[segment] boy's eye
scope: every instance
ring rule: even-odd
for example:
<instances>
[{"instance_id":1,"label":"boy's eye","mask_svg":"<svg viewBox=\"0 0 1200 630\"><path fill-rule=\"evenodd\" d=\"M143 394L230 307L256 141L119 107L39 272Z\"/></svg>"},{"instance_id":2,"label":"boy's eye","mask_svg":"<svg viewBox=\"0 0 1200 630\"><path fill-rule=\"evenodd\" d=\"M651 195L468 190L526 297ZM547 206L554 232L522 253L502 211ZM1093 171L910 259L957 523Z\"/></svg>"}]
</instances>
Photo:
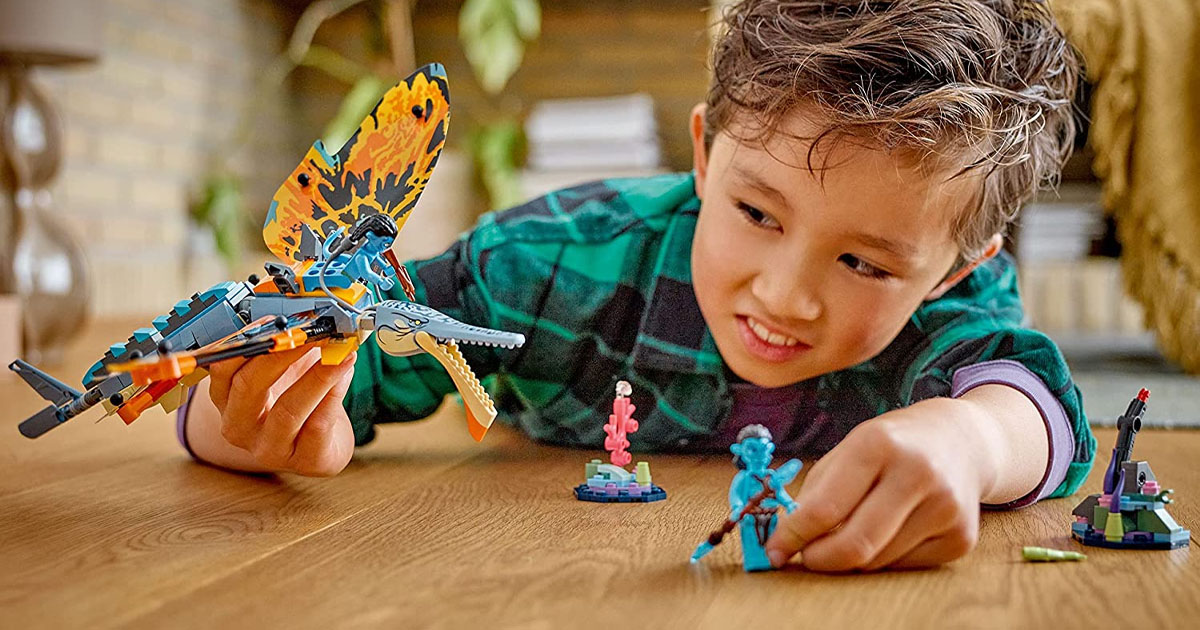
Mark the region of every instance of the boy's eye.
<instances>
[{"instance_id":1,"label":"boy's eye","mask_svg":"<svg viewBox=\"0 0 1200 630\"><path fill-rule=\"evenodd\" d=\"M764 212L744 202L737 202L736 206L745 219L757 227L769 229L776 229L780 226L774 219Z\"/></svg>"},{"instance_id":2,"label":"boy's eye","mask_svg":"<svg viewBox=\"0 0 1200 630\"><path fill-rule=\"evenodd\" d=\"M884 279L890 277L892 274L861 259L856 256L849 254L842 254L838 260L847 266L854 272L865 277L876 279Z\"/></svg>"}]
</instances>

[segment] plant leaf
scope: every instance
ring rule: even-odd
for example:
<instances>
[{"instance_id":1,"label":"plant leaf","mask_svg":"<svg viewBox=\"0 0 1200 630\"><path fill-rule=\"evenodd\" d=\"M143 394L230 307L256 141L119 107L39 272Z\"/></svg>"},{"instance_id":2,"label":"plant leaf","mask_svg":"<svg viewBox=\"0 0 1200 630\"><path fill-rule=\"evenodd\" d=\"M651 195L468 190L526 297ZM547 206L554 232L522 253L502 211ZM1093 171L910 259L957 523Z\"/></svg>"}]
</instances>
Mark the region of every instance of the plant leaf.
<instances>
[{"instance_id":1,"label":"plant leaf","mask_svg":"<svg viewBox=\"0 0 1200 630\"><path fill-rule=\"evenodd\" d=\"M537 0L466 0L459 13L459 37L465 53L480 84L488 94L499 94L520 65L524 52L525 42L537 37L540 31L540 7Z\"/></svg>"},{"instance_id":2,"label":"plant leaf","mask_svg":"<svg viewBox=\"0 0 1200 630\"><path fill-rule=\"evenodd\" d=\"M192 207L191 214L198 223L209 228L213 233L218 251L229 266L235 266L243 251L244 206L240 179L229 173L212 173L205 181L203 199Z\"/></svg>"},{"instance_id":3,"label":"plant leaf","mask_svg":"<svg viewBox=\"0 0 1200 630\"><path fill-rule=\"evenodd\" d=\"M473 135L471 144L476 164L483 184L487 192L493 209L507 208L523 200L516 161L516 157L523 142L523 130L516 120L506 119L477 128Z\"/></svg>"},{"instance_id":4,"label":"plant leaf","mask_svg":"<svg viewBox=\"0 0 1200 630\"><path fill-rule=\"evenodd\" d=\"M531 41L537 38L540 34L541 14L539 0L508 0L517 31L524 40Z\"/></svg>"}]
</instances>

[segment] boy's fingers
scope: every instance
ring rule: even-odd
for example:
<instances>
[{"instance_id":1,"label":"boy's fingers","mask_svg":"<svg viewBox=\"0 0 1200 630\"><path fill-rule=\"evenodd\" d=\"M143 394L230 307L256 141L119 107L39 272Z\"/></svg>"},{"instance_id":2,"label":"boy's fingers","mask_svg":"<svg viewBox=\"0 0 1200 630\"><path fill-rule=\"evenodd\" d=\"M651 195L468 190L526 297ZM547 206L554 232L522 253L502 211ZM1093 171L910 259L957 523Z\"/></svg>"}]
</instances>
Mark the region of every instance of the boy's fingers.
<instances>
[{"instance_id":1,"label":"boy's fingers","mask_svg":"<svg viewBox=\"0 0 1200 630\"><path fill-rule=\"evenodd\" d=\"M253 437L257 431L264 411L268 405L272 386L297 360L302 358L309 348L299 348L283 352L252 357L231 376L228 397L222 417L222 434L229 443L247 449L253 445Z\"/></svg>"},{"instance_id":2,"label":"boy's fingers","mask_svg":"<svg viewBox=\"0 0 1200 630\"><path fill-rule=\"evenodd\" d=\"M918 485L903 475L892 474L884 476L839 528L829 535L819 538L803 548L803 563L805 567L815 571L838 572L863 568L883 552L906 524L910 515L922 500ZM925 528L922 537L935 533Z\"/></svg>"},{"instance_id":3,"label":"boy's fingers","mask_svg":"<svg viewBox=\"0 0 1200 630\"><path fill-rule=\"evenodd\" d=\"M222 411L227 403L233 374L245 364L248 359L241 356L214 363L208 366L210 382L209 389L211 399L216 407Z\"/></svg>"},{"instance_id":4,"label":"boy's fingers","mask_svg":"<svg viewBox=\"0 0 1200 630\"><path fill-rule=\"evenodd\" d=\"M765 548L773 566L782 566L797 552L803 549L812 541L828 533L844 521L856 508L874 485L879 473L879 467L873 458L845 456L835 450L813 468L795 499L796 507L794 513L782 515Z\"/></svg>"},{"instance_id":5,"label":"boy's fingers","mask_svg":"<svg viewBox=\"0 0 1200 630\"><path fill-rule=\"evenodd\" d=\"M901 529L886 547L876 555L875 559L866 564L865 570L872 571L888 567L912 551L924 541L942 534L951 518L946 515L944 510L936 508L934 498L926 498L911 514Z\"/></svg>"},{"instance_id":6,"label":"boy's fingers","mask_svg":"<svg viewBox=\"0 0 1200 630\"><path fill-rule=\"evenodd\" d=\"M311 476L331 476L341 471L351 459L354 447L354 436L352 427L343 406L343 399L350 385L353 371L348 371L320 402L308 422L304 423L296 439L292 470Z\"/></svg>"},{"instance_id":7,"label":"boy's fingers","mask_svg":"<svg viewBox=\"0 0 1200 630\"><path fill-rule=\"evenodd\" d=\"M941 565L956 559L967 553L974 544L964 546L964 542L958 536L947 534L927 539L920 543L908 553L888 565L891 568L902 569L925 568Z\"/></svg>"},{"instance_id":8,"label":"boy's fingers","mask_svg":"<svg viewBox=\"0 0 1200 630\"><path fill-rule=\"evenodd\" d=\"M296 438L302 427L329 392L353 369L354 359L352 355L340 365L327 366L318 364L311 367L283 392L275 400L262 423L255 440L252 451L259 463L272 468L282 468L287 466L294 453Z\"/></svg>"}]
</instances>

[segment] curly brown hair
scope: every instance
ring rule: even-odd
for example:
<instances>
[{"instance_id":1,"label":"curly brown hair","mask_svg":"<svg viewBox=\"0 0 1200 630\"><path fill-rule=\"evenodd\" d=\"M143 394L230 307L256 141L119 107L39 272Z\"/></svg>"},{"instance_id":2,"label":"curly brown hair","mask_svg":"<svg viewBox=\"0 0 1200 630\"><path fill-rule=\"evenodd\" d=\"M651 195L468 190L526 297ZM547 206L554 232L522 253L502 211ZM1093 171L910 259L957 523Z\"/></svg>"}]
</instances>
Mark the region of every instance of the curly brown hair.
<instances>
[{"instance_id":1,"label":"curly brown hair","mask_svg":"<svg viewBox=\"0 0 1200 630\"><path fill-rule=\"evenodd\" d=\"M825 140L856 140L885 150L912 153L922 165L952 170L954 178L972 172L983 176L979 195L950 226L963 260L977 259L994 233L1004 233L1020 208L1043 185L1054 185L1072 147L1075 127L1071 105L1079 73L1079 61L1044 2L1034 0L745 0L728 7L713 55L713 82L707 97L705 141L709 147L717 131L731 132L736 121L739 140L761 140L777 131L781 119L800 105L815 111L824 131L809 140L808 169L813 170L813 151Z\"/></svg>"}]
</instances>

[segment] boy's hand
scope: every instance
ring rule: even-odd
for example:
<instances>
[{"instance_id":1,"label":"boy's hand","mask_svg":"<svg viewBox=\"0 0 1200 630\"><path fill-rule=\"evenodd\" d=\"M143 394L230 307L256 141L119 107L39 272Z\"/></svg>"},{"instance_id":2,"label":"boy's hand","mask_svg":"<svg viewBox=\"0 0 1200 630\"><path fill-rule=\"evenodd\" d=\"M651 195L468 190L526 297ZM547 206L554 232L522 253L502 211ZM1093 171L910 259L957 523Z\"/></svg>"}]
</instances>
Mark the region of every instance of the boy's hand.
<instances>
[{"instance_id":1,"label":"boy's hand","mask_svg":"<svg viewBox=\"0 0 1200 630\"><path fill-rule=\"evenodd\" d=\"M353 432L342 402L350 384L356 353L351 353L342 364L334 366L320 365L320 349L303 348L281 353L227 360L210 366L209 394L220 415L220 434L226 442L247 452L258 466L270 471L286 471L312 476L329 476L340 472L350 460L354 444Z\"/></svg>"},{"instance_id":2,"label":"boy's hand","mask_svg":"<svg viewBox=\"0 0 1200 630\"><path fill-rule=\"evenodd\" d=\"M961 557L973 548L977 540L981 495L994 477L994 464L989 451L983 446L978 422L985 421L977 407L963 400L941 398L928 400L880 416L856 427L843 441L813 466L796 498L796 513L782 516L765 549L777 568L799 550L805 567L817 571L875 570L884 567L904 568L937 565Z\"/></svg>"}]
</instances>

